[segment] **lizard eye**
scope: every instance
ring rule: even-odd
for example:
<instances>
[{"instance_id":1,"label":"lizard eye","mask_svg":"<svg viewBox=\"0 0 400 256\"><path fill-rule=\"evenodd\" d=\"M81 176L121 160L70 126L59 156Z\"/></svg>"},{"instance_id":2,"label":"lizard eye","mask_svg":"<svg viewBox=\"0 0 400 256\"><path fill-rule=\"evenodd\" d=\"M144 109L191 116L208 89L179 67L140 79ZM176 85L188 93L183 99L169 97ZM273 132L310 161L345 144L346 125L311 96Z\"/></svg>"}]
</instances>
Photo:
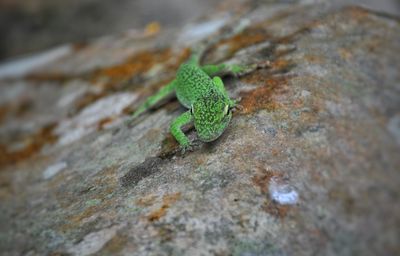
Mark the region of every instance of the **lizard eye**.
<instances>
[{"instance_id":1,"label":"lizard eye","mask_svg":"<svg viewBox=\"0 0 400 256\"><path fill-rule=\"evenodd\" d=\"M229 114L231 109L230 110L229 105L225 105L224 110L224 115L228 115Z\"/></svg>"}]
</instances>

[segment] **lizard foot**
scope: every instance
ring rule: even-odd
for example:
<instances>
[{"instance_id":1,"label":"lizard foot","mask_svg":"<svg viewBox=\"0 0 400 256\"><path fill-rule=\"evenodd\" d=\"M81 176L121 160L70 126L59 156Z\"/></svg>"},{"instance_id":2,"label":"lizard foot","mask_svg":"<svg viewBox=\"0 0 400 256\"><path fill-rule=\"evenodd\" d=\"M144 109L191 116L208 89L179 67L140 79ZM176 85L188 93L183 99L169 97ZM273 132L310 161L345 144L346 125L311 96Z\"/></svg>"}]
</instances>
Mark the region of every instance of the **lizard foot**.
<instances>
[{"instance_id":1,"label":"lizard foot","mask_svg":"<svg viewBox=\"0 0 400 256\"><path fill-rule=\"evenodd\" d=\"M242 99L243 98L239 97L233 100L231 100L230 106L230 110L236 111L237 110L242 110L243 108L239 103Z\"/></svg>"},{"instance_id":2,"label":"lizard foot","mask_svg":"<svg viewBox=\"0 0 400 256\"><path fill-rule=\"evenodd\" d=\"M243 111L244 107L243 106L239 104L234 104L236 105L232 108L233 112L239 111L239 112Z\"/></svg>"},{"instance_id":3,"label":"lizard foot","mask_svg":"<svg viewBox=\"0 0 400 256\"><path fill-rule=\"evenodd\" d=\"M252 72L258 68L260 66L257 64L252 64L250 65L233 65L230 71L231 71L234 76L238 77L243 76Z\"/></svg>"},{"instance_id":4,"label":"lizard foot","mask_svg":"<svg viewBox=\"0 0 400 256\"><path fill-rule=\"evenodd\" d=\"M197 139L196 139L188 145L182 145L180 146L181 154L183 155L188 152L192 152L201 145L201 141Z\"/></svg>"},{"instance_id":5,"label":"lizard foot","mask_svg":"<svg viewBox=\"0 0 400 256\"><path fill-rule=\"evenodd\" d=\"M185 155L188 152L192 152L194 149L193 145L191 144L187 145L181 145L180 147L181 155Z\"/></svg>"}]
</instances>

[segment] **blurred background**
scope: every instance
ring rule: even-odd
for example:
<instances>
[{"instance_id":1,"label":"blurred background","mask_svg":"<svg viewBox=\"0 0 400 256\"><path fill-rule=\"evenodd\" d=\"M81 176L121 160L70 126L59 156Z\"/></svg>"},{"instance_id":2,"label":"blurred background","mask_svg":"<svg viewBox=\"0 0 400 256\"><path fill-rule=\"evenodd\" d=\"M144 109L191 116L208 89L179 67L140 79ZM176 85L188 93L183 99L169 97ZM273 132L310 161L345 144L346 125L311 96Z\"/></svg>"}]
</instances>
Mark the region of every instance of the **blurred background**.
<instances>
[{"instance_id":1,"label":"blurred background","mask_svg":"<svg viewBox=\"0 0 400 256\"><path fill-rule=\"evenodd\" d=\"M163 26L180 27L189 21L197 18L206 12L216 7L223 0L67 0L0 0L0 56L0 62L15 56L27 54L68 42L83 42L99 36L119 33L134 28L142 27L151 22L157 21ZM400 14L400 5L398 0L335 0L343 4L361 4L369 8L394 14ZM284 0L276 1L269 0L268 2L294 3L299 1ZM323 2L322 0L318 0L314 2Z\"/></svg>"}]
</instances>

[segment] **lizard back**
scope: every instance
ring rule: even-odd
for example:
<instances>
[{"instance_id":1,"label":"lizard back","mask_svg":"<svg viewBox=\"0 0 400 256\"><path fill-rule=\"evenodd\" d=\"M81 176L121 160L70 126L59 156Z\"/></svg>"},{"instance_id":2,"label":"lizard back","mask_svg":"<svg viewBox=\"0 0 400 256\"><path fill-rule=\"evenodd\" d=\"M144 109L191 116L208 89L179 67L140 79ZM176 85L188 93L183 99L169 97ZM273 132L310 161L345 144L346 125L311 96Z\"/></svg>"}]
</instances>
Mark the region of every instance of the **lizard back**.
<instances>
[{"instance_id":1,"label":"lizard back","mask_svg":"<svg viewBox=\"0 0 400 256\"><path fill-rule=\"evenodd\" d=\"M188 64L182 64L177 73L176 80L177 81L176 88L176 93L177 97L181 104L185 106L186 108L190 108L191 106L197 99L199 97L206 94L214 85L212 80L201 68L196 65L188 63Z\"/></svg>"}]
</instances>

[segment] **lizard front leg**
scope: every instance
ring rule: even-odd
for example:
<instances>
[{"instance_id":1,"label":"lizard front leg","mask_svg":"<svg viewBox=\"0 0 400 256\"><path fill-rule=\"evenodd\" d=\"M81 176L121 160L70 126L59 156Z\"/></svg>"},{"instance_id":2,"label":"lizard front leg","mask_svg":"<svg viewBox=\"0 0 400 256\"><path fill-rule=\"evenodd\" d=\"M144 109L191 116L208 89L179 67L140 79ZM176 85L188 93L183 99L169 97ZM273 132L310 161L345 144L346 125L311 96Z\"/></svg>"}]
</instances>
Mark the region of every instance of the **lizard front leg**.
<instances>
[{"instance_id":1,"label":"lizard front leg","mask_svg":"<svg viewBox=\"0 0 400 256\"><path fill-rule=\"evenodd\" d=\"M191 146L188 137L183 133L182 128L185 125L193 121L193 118L190 110L181 115L173 121L170 127L170 131L171 133L178 142L179 143L181 148L182 148L183 153L187 150L189 150Z\"/></svg>"},{"instance_id":2,"label":"lizard front leg","mask_svg":"<svg viewBox=\"0 0 400 256\"><path fill-rule=\"evenodd\" d=\"M253 71L257 68L257 64L247 65L227 64L219 64L215 65L205 65L200 68L211 77L212 77L218 74L219 75L231 74L237 76L238 76L249 73Z\"/></svg>"}]
</instances>

